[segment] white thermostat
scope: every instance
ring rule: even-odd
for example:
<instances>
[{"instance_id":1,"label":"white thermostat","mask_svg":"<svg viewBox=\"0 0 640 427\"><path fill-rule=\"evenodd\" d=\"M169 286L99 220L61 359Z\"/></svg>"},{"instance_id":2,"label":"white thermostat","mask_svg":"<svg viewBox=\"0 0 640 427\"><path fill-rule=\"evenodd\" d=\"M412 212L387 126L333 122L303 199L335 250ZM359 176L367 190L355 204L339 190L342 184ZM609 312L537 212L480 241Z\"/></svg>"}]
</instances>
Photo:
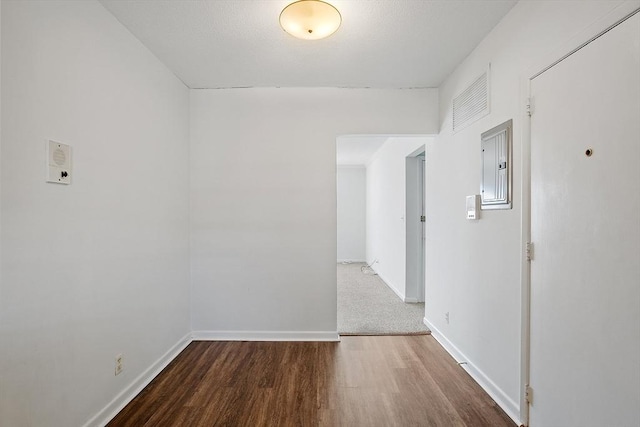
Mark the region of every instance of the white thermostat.
<instances>
[{"instance_id":1,"label":"white thermostat","mask_svg":"<svg viewBox=\"0 0 640 427\"><path fill-rule=\"evenodd\" d=\"M480 195L472 195L466 197L466 207L467 219L474 220L479 219Z\"/></svg>"},{"instance_id":2,"label":"white thermostat","mask_svg":"<svg viewBox=\"0 0 640 427\"><path fill-rule=\"evenodd\" d=\"M71 159L70 146L68 145L49 140L48 140L46 145L47 149L46 178L46 182L62 184L71 184Z\"/></svg>"}]
</instances>

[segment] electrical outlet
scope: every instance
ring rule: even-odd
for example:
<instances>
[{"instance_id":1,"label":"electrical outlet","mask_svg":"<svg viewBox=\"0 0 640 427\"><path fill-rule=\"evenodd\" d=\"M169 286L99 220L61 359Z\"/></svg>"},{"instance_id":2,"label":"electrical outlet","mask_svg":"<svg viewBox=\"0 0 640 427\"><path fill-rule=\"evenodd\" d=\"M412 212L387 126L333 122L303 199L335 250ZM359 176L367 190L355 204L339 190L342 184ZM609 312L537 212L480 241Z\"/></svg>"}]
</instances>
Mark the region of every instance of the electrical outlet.
<instances>
[{"instance_id":1,"label":"electrical outlet","mask_svg":"<svg viewBox=\"0 0 640 427\"><path fill-rule=\"evenodd\" d=\"M448 325L450 322L449 312L446 312L445 315L445 320Z\"/></svg>"},{"instance_id":2,"label":"electrical outlet","mask_svg":"<svg viewBox=\"0 0 640 427\"><path fill-rule=\"evenodd\" d=\"M124 366L123 365L123 356L124 355L120 354L115 357L115 375L119 375L122 371Z\"/></svg>"}]
</instances>

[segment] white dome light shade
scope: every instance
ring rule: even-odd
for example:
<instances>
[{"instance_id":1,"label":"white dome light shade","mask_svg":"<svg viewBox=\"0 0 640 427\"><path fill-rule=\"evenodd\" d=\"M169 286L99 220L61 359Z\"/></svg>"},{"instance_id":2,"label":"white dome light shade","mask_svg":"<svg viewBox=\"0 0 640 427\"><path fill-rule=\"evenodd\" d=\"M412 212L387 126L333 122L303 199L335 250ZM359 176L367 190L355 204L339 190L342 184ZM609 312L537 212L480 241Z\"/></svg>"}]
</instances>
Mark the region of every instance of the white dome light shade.
<instances>
[{"instance_id":1,"label":"white dome light shade","mask_svg":"<svg viewBox=\"0 0 640 427\"><path fill-rule=\"evenodd\" d=\"M331 35L340 27L342 19L338 10L333 6L325 2L318 0L301 0L290 4L284 8L280 15L280 24L286 32L298 38L310 40L322 39Z\"/></svg>"}]
</instances>

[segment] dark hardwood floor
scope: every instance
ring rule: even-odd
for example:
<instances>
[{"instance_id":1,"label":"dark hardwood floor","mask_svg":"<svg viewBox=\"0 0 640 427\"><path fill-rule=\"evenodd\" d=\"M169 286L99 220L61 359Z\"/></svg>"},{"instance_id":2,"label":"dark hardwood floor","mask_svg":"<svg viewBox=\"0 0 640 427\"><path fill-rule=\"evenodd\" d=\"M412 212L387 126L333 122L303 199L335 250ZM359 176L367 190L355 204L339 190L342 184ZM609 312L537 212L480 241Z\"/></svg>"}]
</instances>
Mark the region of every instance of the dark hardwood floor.
<instances>
[{"instance_id":1,"label":"dark hardwood floor","mask_svg":"<svg viewBox=\"0 0 640 427\"><path fill-rule=\"evenodd\" d=\"M409 426L516 426L508 417L431 336L343 336L341 343L277 342L193 342L146 388L110 422L109 426Z\"/></svg>"}]
</instances>

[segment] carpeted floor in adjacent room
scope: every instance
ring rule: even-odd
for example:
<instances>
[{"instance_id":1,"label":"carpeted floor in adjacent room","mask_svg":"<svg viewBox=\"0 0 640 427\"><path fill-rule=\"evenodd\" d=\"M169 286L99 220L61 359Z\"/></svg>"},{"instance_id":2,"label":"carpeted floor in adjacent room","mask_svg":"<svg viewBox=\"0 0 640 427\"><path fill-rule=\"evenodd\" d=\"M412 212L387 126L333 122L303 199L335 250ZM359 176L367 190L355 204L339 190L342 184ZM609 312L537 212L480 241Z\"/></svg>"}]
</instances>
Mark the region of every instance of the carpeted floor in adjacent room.
<instances>
[{"instance_id":1,"label":"carpeted floor in adjacent room","mask_svg":"<svg viewBox=\"0 0 640 427\"><path fill-rule=\"evenodd\" d=\"M338 332L342 335L387 335L426 334L430 333L423 322L425 308L424 303L405 303L376 275L372 271L365 268L367 264L361 263L346 264L338 263L337 268L338 296Z\"/></svg>"}]
</instances>

